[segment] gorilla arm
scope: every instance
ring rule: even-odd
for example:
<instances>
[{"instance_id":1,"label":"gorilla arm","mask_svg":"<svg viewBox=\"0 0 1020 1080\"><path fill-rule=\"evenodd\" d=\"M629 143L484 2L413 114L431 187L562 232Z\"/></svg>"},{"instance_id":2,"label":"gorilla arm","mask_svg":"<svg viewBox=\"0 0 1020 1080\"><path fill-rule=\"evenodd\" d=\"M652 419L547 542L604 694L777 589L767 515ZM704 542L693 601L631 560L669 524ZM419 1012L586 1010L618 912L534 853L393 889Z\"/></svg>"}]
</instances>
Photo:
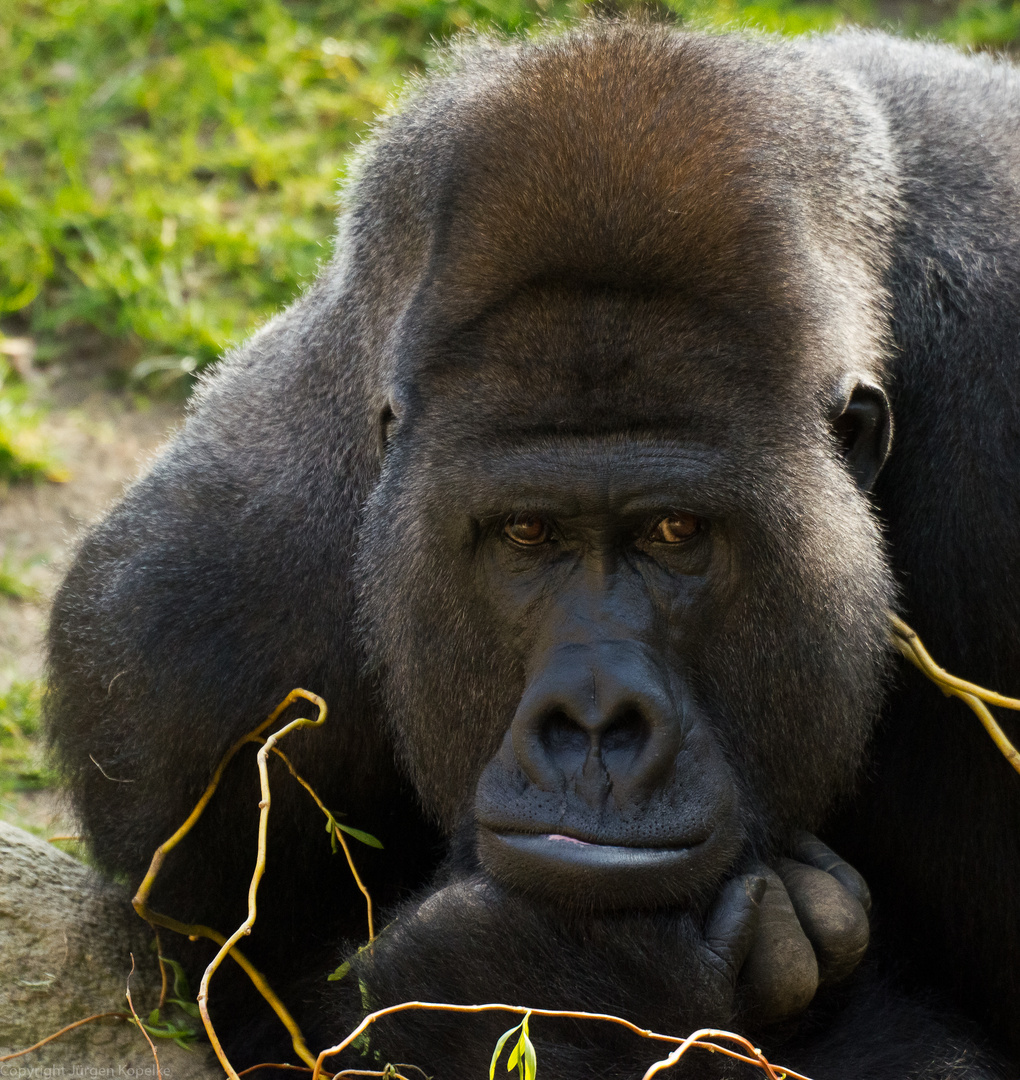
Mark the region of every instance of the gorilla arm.
<instances>
[{"instance_id":1,"label":"gorilla arm","mask_svg":"<svg viewBox=\"0 0 1020 1080\"><path fill-rule=\"evenodd\" d=\"M120 504L86 536L53 607L47 717L52 742L98 864L138 883L154 851L186 818L227 746L256 725L293 686L308 685L326 696L333 715L324 731L294 737L286 751L333 810L387 841L386 857L366 849L359 862L380 904L403 882L419 884L430 867L433 834L406 795L362 685L351 624L350 554L355 511L371 456L371 433L360 434L357 388L338 384L336 354L348 347L342 334L329 331L337 299L321 286L227 359L197 397L186 426ZM362 899L322 838L321 819L303 792L280 780L270 842L269 863L278 867L261 895L263 937L292 959L314 945L313 924L329 935L359 932L363 924ZM224 929L240 919L254 851L259 794L252 752L245 750L233 764L204 818L165 866L153 903L157 910Z\"/></svg>"},{"instance_id":2,"label":"gorilla arm","mask_svg":"<svg viewBox=\"0 0 1020 1080\"><path fill-rule=\"evenodd\" d=\"M772 1032L747 997L752 990L745 978L755 952L771 958L781 976L792 953L779 954L801 932L792 921L792 906L774 872L732 878L721 889L703 922L683 913L562 917L475 874L458 876L423 900L406 905L370 948L361 949L329 999L323 996L315 1041L327 1046L356 1025L366 1012L406 1001L490 1003L589 1012L593 1007L661 1033L682 1037L703 1026L735 1030L755 1040L771 1061L828 1080L856 1080L863 1075L910 1077L945 1075L931 1069L944 1059L959 1080L998 1080L1003 1075L963 1035L944 1026L939 1016L896 994L866 970L850 989L836 992L836 1023L785 1024ZM442 1080L484 1076L496 1040L515 1020L500 1012L472 1016L409 1010L390 1015L370 1029L364 1048L375 1062L407 1062ZM543 1076L557 1078L597 1075L612 1080L636 1077L670 1048L642 1040L609 1023L540 1017L532 1020L531 1031ZM699 1052L684 1062L685 1074L699 1080L738 1076L730 1059ZM793 989L773 981L772 990L789 1003ZM328 1068L351 1067L356 1059L339 1057L328 1060ZM841 907L850 893L840 886L830 897ZM812 958L793 958L794 967L818 969Z\"/></svg>"}]
</instances>

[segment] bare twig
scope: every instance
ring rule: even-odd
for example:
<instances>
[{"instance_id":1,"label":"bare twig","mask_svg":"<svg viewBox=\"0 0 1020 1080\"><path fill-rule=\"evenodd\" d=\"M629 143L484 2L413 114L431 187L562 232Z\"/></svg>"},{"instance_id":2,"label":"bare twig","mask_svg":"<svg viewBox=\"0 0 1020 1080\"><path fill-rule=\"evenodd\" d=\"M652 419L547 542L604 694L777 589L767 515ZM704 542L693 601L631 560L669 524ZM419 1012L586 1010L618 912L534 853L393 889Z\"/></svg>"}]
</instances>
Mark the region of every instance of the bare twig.
<instances>
[{"instance_id":1,"label":"bare twig","mask_svg":"<svg viewBox=\"0 0 1020 1080\"><path fill-rule=\"evenodd\" d=\"M133 1018L138 1028L142 1033L149 1044L155 1062L158 1080L163 1080L161 1068L155 1045L153 1041L138 1015L133 1004L130 989L130 980L135 970L135 961L133 951L130 955L131 961L131 969L128 975L125 995Z\"/></svg>"},{"instance_id":2,"label":"bare twig","mask_svg":"<svg viewBox=\"0 0 1020 1080\"><path fill-rule=\"evenodd\" d=\"M207 1034L220 1063L231 1080L237 1080L238 1075L225 1055L208 1013L208 996L211 977L240 938L249 934L257 916L257 890L265 870L268 821L271 802L267 758L277 741L296 729L307 727L319 727L325 722L327 715L327 704L318 696L306 691L293 691L286 701L299 696L315 703L320 711L316 719L300 718L293 720L268 738L257 754L261 793L257 861L249 886L247 918L223 944L203 973L197 1000ZM313 1064L314 1060L295 1024L292 1039L295 1050L307 1064ZM282 711L282 706L274 712L274 717ZM259 729L266 729L268 722Z\"/></svg>"},{"instance_id":3,"label":"bare twig","mask_svg":"<svg viewBox=\"0 0 1020 1080\"><path fill-rule=\"evenodd\" d=\"M158 927L154 925L152 927L155 939L157 959L159 966L161 981L161 990L157 1008L161 1010L164 1008L169 992L167 969L168 965L164 956Z\"/></svg>"},{"instance_id":4,"label":"bare twig","mask_svg":"<svg viewBox=\"0 0 1020 1080\"><path fill-rule=\"evenodd\" d=\"M259 726L233 744L218 764L206 789L184 823L156 849L147 872L132 902L136 912L153 926L162 926L195 940L200 937L210 939L222 947L228 939L223 934L205 925L185 923L149 909L148 899L167 854L187 835L201 816L216 791L228 764L246 744L263 742L260 736L291 704L300 699L312 702L319 708L319 720L303 722L316 726L324 721L327 711L325 703L319 696L300 688L291 691L287 696ZM290 1035L296 1054L309 1065L314 1064L314 1057L306 1045L300 1029L281 1000L275 994L265 978L236 947L231 947L228 954L245 972L253 984L274 1011ZM260 825L260 857L264 867L264 839ZM203 1013L203 1021L208 1032L211 1026ZM283 730L290 730L293 725L287 725Z\"/></svg>"},{"instance_id":5,"label":"bare twig","mask_svg":"<svg viewBox=\"0 0 1020 1080\"><path fill-rule=\"evenodd\" d=\"M935 662L927 651L914 630L890 610L888 614L891 626L890 638L902 655L917 667L948 696L954 696L964 701L978 717L995 744L1017 772L1020 772L1020 754L991 714L985 703L1020 712L1020 699L1010 698L949 674Z\"/></svg>"},{"instance_id":6,"label":"bare twig","mask_svg":"<svg viewBox=\"0 0 1020 1080\"><path fill-rule=\"evenodd\" d=\"M77 1028L104 1019L116 1019L129 1022L132 1018L131 1014L117 1011L109 1011L92 1015L67 1025L25 1049L5 1055L0 1057L0 1063L6 1062L25 1055L39 1049L47 1044Z\"/></svg>"},{"instance_id":7,"label":"bare twig","mask_svg":"<svg viewBox=\"0 0 1020 1080\"><path fill-rule=\"evenodd\" d=\"M580 1011L543 1009L497 1003L467 1005L412 1001L391 1006L372 1012L338 1044L320 1052L311 1080L317 1080L323 1075L320 1071L325 1058L338 1054L348 1047L370 1026L382 1017L395 1013L410 1010L440 1011L471 1014L493 1011L502 1011L516 1014L599 1021L619 1025L644 1038L678 1044L668 1058L654 1064L642 1080L648 1080L654 1073L673 1064L689 1047L694 1046L731 1057L762 1069L771 1080L780 1080L781 1073L792 1080L810 1080L788 1068L771 1065L760 1051L744 1038L734 1033L713 1029L702 1029L683 1039L642 1028L616 1015ZM729 1039L745 1047L749 1051L746 1055L707 1040L711 1037Z\"/></svg>"},{"instance_id":8,"label":"bare twig","mask_svg":"<svg viewBox=\"0 0 1020 1080\"><path fill-rule=\"evenodd\" d=\"M238 1077L243 1077L262 1069L270 1069L310 1073L312 1072L312 1068L308 1066L296 1066L291 1064L263 1062L246 1068L237 1073Z\"/></svg>"},{"instance_id":9,"label":"bare twig","mask_svg":"<svg viewBox=\"0 0 1020 1080\"><path fill-rule=\"evenodd\" d=\"M756 1066L764 1071L769 1080L782 1080L786 1077L796 1080L807 1080L807 1078L785 1067L772 1066L760 1050L744 1037L725 1030L705 1028L694 1032L682 1041L667 1057L656 1062L646 1070L642 1080L649 1080L659 1072L675 1065L689 1049L698 1048L725 1055L739 1061ZM712 1041L712 1039L722 1039L735 1042L748 1052L741 1053Z\"/></svg>"}]
</instances>

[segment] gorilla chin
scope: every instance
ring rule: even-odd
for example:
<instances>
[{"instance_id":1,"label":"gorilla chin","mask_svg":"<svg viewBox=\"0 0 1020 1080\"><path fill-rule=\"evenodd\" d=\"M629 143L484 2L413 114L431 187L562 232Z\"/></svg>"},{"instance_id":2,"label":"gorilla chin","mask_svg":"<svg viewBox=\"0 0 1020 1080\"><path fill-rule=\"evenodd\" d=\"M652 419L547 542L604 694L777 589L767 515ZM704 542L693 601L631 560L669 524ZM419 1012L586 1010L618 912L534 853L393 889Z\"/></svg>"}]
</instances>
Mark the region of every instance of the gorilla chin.
<instances>
[{"instance_id":1,"label":"gorilla chin","mask_svg":"<svg viewBox=\"0 0 1020 1080\"><path fill-rule=\"evenodd\" d=\"M674 846L644 846L598 843L556 833L531 834L498 832L479 825L477 838L478 854L484 869L502 884L561 906L590 909L651 909L689 904L696 896L708 894L726 870L732 856L732 834L723 828Z\"/></svg>"}]
</instances>

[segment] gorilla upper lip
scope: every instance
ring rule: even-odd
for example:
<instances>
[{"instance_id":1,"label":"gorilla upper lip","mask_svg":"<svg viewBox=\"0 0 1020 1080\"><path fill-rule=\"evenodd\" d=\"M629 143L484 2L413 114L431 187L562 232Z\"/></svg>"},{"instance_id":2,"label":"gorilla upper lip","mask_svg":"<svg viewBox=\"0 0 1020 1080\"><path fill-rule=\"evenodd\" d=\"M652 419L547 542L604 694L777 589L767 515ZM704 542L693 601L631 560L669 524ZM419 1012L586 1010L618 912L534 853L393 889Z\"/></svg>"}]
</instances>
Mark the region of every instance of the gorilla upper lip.
<instances>
[{"instance_id":1,"label":"gorilla upper lip","mask_svg":"<svg viewBox=\"0 0 1020 1080\"><path fill-rule=\"evenodd\" d=\"M509 839L516 838L531 838L536 842L585 848L614 848L656 851L679 851L693 849L710 840L714 831L709 822L688 822L682 830L658 835L642 834L636 829L629 834L619 829L603 829L594 825L587 827L580 823L558 822L555 826L537 821L517 820L511 815L479 814L477 820L479 830Z\"/></svg>"},{"instance_id":2,"label":"gorilla upper lip","mask_svg":"<svg viewBox=\"0 0 1020 1080\"><path fill-rule=\"evenodd\" d=\"M594 843L561 834L496 834L498 840L509 846L523 858L556 860L565 865L584 866L609 870L617 867L623 869L654 865L663 866L677 862L678 857L686 862L693 851L702 841L667 847L620 844Z\"/></svg>"},{"instance_id":3,"label":"gorilla upper lip","mask_svg":"<svg viewBox=\"0 0 1020 1080\"><path fill-rule=\"evenodd\" d=\"M653 843L642 843L624 839L588 838L557 832L520 832L496 829L498 835L509 837L517 836L526 837L534 837L536 841L559 843L567 843L589 848L612 848L669 851L684 850L697 846L706 840L708 836L703 836L668 839Z\"/></svg>"}]
</instances>

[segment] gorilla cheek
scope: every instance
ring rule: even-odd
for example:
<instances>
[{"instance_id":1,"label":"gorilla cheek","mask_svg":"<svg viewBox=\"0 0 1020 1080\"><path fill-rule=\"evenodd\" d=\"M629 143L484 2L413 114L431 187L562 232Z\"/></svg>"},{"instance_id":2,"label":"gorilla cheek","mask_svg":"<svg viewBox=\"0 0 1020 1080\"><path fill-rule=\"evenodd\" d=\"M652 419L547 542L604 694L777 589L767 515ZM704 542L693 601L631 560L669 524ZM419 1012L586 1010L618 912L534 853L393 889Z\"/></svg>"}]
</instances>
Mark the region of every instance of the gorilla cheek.
<instances>
[{"instance_id":1,"label":"gorilla cheek","mask_svg":"<svg viewBox=\"0 0 1020 1080\"><path fill-rule=\"evenodd\" d=\"M474 599L464 594L468 578L463 561L450 556L456 547L432 532L391 473L370 500L360 541L358 571L361 576L360 619L369 658L369 670L377 682L387 725L400 766L413 784L425 808L451 833L469 811L478 775L497 750L523 681L512 669Z\"/></svg>"}]
</instances>

